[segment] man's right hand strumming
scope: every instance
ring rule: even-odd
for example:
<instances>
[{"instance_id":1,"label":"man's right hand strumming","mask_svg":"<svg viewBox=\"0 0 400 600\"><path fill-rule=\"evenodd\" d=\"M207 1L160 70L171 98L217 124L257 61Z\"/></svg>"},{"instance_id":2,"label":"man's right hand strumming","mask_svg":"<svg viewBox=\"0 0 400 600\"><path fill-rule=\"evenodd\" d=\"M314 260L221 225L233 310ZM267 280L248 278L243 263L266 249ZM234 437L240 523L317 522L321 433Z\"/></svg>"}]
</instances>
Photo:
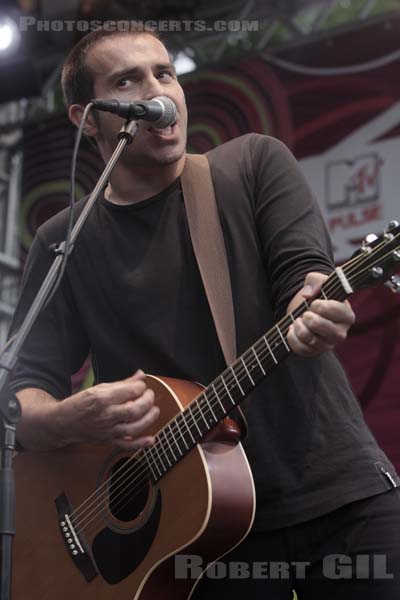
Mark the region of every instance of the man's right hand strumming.
<instances>
[{"instance_id":1,"label":"man's right hand strumming","mask_svg":"<svg viewBox=\"0 0 400 600\"><path fill-rule=\"evenodd\" d=\"M25 449L46 450L64 446L74 443L97 442L108 442L128 450L133 450L152 444L154 440L153 436L143 435L159 416L159 408L154 405L154 392L146 386L144 373L139 370L133 376L121 381L96 385L71 396L62 401L58 401L45 391L35 388L27 388L17 393L22 407L22 417L17 429L17 440Z\"/></svg>"}]
</instances>

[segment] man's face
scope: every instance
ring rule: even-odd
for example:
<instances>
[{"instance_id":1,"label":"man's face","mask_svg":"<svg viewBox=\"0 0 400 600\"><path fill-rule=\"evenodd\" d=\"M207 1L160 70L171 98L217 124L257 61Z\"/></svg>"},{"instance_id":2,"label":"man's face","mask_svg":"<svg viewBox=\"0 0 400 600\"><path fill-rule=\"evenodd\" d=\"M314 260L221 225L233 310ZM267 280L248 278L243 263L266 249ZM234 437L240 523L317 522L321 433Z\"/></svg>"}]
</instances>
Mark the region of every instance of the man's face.
<instances>
[{"instance_id":1,"label":"man's face","mask_svg":"<svg viewBox=\"0 0 400 600\"><path fill-rule=\"evenodd\" d=\"M121 101L131 102L141 100L149 100L157 96L168 96L177 106L177 118L174 126L161 130L153 130L151 122L138 121L138 129L133 144L125 149L124 163L128 160L130 164L147 167L173 163L181 158L186 148L187 120L187 112L184 94L182 88L178 82L168 54L163 44L151 35L143 34L132 36L117 36L103 40L97 44L88 52L87 65L93 74L95 97L105 99L115 98ZM117 135L125 119L106 113L97 113L99 125L97 139L105 159L109 156L118 142Z\"/></svg>"}]
</instances>

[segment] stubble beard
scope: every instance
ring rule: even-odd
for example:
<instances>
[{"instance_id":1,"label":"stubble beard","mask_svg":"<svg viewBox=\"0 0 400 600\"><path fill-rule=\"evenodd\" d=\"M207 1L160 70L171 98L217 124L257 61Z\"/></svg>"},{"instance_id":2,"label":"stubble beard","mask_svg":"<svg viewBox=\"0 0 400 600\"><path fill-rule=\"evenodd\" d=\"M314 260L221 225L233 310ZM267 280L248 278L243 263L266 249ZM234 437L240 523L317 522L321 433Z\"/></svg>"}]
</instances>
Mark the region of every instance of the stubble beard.
<instances>
[{"instance_id":1,"label":"stubble beard","mask_svg":"<svg viewBox=\"0 0 400 600\"><path fill-rule=\"evenodd\" d=\"M128 153L125 155L127 160L131 166L136 166L149 168L159 166L164 166L172 164L180 160L186 150L186 139L184 144L179 144L179 146L171 149L161 148L160 150L148 151L146 149L141 153L133 153L130 157Z\"/></svg>"}]
</instances>

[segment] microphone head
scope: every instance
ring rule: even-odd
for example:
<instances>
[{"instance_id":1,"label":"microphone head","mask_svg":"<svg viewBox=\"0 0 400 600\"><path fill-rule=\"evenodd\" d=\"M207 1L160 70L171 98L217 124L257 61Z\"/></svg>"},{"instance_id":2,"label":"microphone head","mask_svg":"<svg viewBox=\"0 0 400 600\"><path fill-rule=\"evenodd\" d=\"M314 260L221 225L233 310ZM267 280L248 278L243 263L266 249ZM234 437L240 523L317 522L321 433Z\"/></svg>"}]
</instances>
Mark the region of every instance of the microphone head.
<instances>
[{"instance_id":1,"label":"microphone head","mask_svg":"<svg viewBox=\"0 0 400 600\"><path fill-rule=\"evenodd\" d=\"M175 123L177 114L177 110L176 106L173 101L169 98L165 96L159 96L152 99L153 102L158 102L162 107L163 111L161 116L158 120L153 122L152 126L156 128L165 128Z\"/></svg>"}]
</instances>

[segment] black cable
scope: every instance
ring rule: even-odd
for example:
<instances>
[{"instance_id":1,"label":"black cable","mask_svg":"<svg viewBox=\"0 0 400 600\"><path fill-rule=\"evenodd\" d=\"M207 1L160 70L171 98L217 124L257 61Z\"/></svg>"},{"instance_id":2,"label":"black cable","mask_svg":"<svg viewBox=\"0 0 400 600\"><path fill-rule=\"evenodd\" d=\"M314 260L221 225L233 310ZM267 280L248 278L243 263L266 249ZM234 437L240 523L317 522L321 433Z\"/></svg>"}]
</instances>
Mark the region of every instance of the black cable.
<instances>
[{"instance_id":1,"label":"black cable","mask_svg":"<svg viewBox=\"0 0 400 600\"><path fill-rule=\"evenodd\" d=\"M88 115L92 107L91 101L85 108L83 114L78 130L75 141L71 164L70 179L70 192L69 215L66 238L55 251L55 253L63 253L63 259L60 264L59 272L52 288L50 291L43 308L48 306L55 294L60 284L64 274L71 249L71 237L73 222L73 208L75 200L75 190L76 168L77 158L81 140L85 123ZM17 331L6 343L0 353L0 362L7 349L12 343L18 334Z\"/></svg>"},{"instance_id":2,"label":"black cable","mask_svg":"<svg viewBox=\"0 0 400 600\"><path fill-rule=\"evenodd\" d=\"M53 298L59 286L64 275L68 260L69 254L72 250L70 242L73 223L73 208L75 201L76 165L78 153L85 123L88 115L92 107L93 103L90 102L86 105L78 130L76 137L71 164L70 179L70 190L69 215L68 224L65 241L55 250L55 253L62 252L63 256L59 273L52 289L43 307L43 308L47 307Z\"/></svg>"}]
</instances>

